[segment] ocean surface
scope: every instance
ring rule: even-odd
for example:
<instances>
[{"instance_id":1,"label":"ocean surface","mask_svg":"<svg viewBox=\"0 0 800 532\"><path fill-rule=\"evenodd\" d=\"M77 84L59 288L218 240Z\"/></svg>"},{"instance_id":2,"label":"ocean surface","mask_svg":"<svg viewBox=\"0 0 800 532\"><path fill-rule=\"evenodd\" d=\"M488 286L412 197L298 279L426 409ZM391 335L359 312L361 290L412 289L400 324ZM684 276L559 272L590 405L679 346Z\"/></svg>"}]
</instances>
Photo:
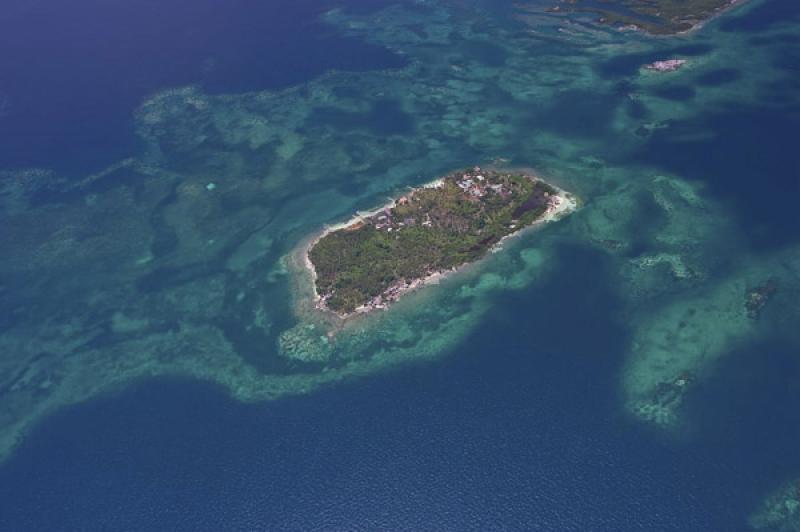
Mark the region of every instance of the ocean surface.
<instances>
[{"instance_id":1,"label":"ocean surface","mask_svg":"<svg viewBox=\"0 0 800 532\"><path fill-rule=\"evenodd\" d=\"M254 405L240 405L212 386L170 379L143 382L122 393L65 410L45 422L2 470L3 528L18 530L689 530L741 531L750 506L782 471L800 468L798 423L800 363L795 353L779 345L754 347L755 353L741 353L712 388L691 399L702 407L696 415L702 428L689 441L670 441L620 415L615 395L625 329L613 321L614 297L604 286L606 264L598 256L565 248L563 260L576 266L562 268L549 287L514 295L444 359L301 397ZM758 389L742 380L753 372L758 376Z\"/></svg>"},{"instance_id":2,"label":"ocean surface","mask_svg":"<svg viewBox=\"0 0 800 532\"><path fill-rule=\"evenodd\" d=\"M568 24L533 6L526 20L510 2L254 2L18 2L0 17L0 44L16 53L0 56L0 169L8 186L3 188L6 254L0 277L0 394L0 427L19 441L0 466L0 531L216 530L340 530L743 531L767 495L800 476L800 338L796 330L800 289L800 154L800 5L791 0L764 0L720 17L692 36L675 40L620 34L578 18ZM499 159L542 169L586 200L584 212L514 243L461 285L457 279L324 359L296 359L281 352L284 332L304 320L292 313L293 284L280 259L320 227L448 169ZM702 324L689 352L692 383L676 410L681 421L666 427L630 413L626 376L652 343L683 354L680 333L653 341L660 317L685 304ZM744 306L746 288L777 277L780 291L738 337L715 351L703 342ZM690 59L694 69L662 82L639 77L641 64L677 56ZM630 266L666 254L681 257L691 274ZM653 194L672 181L687 204ZM129 156L139 162L85 179ZM713 299L715 311L694 310Z\"/></svg>"}]
</instances>

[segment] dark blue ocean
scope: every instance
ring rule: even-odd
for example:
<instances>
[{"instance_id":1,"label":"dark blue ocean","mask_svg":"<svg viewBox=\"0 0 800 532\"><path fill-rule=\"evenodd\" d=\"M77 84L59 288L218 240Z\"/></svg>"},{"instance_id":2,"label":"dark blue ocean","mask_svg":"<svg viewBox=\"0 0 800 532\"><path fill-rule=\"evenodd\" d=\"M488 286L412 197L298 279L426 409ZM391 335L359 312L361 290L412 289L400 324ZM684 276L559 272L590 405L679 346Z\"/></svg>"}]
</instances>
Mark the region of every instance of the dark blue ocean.
<instances>
[{"instance_id":1,"label":"dark blue ocean","mask_svg":"<svg viewBox=\"0 0 800 532\"><path fill-rule=\"evenodd\" d=\"M558 271L546 283L496 297L486 318L441 358L326 387L305 395L252 404L237 403L222 388L189 380L162 378L139 381L124 390L63 409L40 424L0 469L0 531L394 530L689 531L732 532L746 529L747 518L771 489L800 472L800 363L796 345L781 338L749 344L724 359L710 380L687 395L684 422L677 433L665 433L634 420L621 409L620 371L632 336L613 288L617 275L607 256L594 248L566 242L558 247ZM195 83L215 94L291 86L314 78L330 68L358 71L402 66L405 60L382 47L338 34L315 21L334 2L210 2L106 2L83 0L76 3L17 3L0 17L0 48L20 52L0 55L0 95L7 103L0 146L2 169L45 165L71 176L96 171L138 149L130 113L147 95L166 87ZM635 158L707 184L710 196L740 207L737 223L756 253L778 249L800 239L796 205L800 174L795 146L800 117L796 83L774 88L789 102L783 107L735 108L694 119L717 134L684 147L669 130L653 134ZM778 18L800 16L787 2L772 1L750 16L722 24L726 31L757 32ZM754 174L760 186L777 196L777 206L750 205ZM800 75L796 43L784 43L786 77ZM347 0L348 8L362 13L381 7L381 1ZM607 76L627 76L625 62L608 66ZM669 150L681 150L680 158L665 157Z\"/></svg>"},{"instance_id":2,"label":"dark blue ocean","mask_svg":"<svg viewBox=\"0 0 800 532\"><path fill-rule=\"evenodd\" d=\"M564 248L561 263L581 266L562 270L547 288L525 291L508 300L446 358L280 402L243 405L211 386L177 380L146 381L123 393L62 411L43 424L0 471L0 528L7 530L554 530L740 531L749 511L782 471L800 469L800 426L794 422L800 402L800 362L780 345L753 346L753 352L739 354L703 394L691 398L694 432L684 441L649 431L620 413L616 384L626 332L614 319L614 296L603 287L607 275L602 258L578 249ZM747 383L757 371L759 388Z\"/></svg>"},{"instance_id":3,"label":"dark blue ocean","mask_svg":"<svg viewBox=\"0 0 800 532\"><path fill-rule=\"evenodd\" d=\"M152 0L80 0L76 2L9 2L0 15L0 48L7 51L0 56L0 160L3 168L49 167L71 176L97 171L133 153L137 147L132 112L147 97L160 90L194 84L211 93L232 93L283 87L306 81L332 68L356 71L403 65L403 59L382 48L336 34L319 22L318 15L338 5L327 1L293 0L236 0L229 2L172 0L166 3ZM357 13L376 9L388 3L381 0L348 0L347 9Z\"/></svg>"}]
</instances>

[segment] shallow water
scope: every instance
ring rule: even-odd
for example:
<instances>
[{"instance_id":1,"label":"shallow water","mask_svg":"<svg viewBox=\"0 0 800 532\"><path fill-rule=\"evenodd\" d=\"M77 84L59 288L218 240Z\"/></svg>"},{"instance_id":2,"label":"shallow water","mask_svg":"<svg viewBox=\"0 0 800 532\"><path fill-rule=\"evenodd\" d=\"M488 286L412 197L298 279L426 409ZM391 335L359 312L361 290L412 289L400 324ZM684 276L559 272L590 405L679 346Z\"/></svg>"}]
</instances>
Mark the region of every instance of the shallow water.
<instances>
[{"instance_id":1,"label":"shallow water","mask_svg":"<svg viewBox=\"0 0 800 532\"><path fill-rule=\"evenodd\" d=\"M192 89L177 70L168 80L148 71L147 94L108 97L132 122L98 110L98 124L137 141L107 150L87 138L69 137L86 157L67 170L58 154L3 158L0 284L0 442L6 461L0 468L0 528L16 530L203 529L335 529L744 530L766 496L799 475L797 297L800 293L800 234L793 201L800 189L800 165L792 143L800 113L798 12L780 0L742 6L688 37L653 39L531 10L517 20L518 6L482 2L358 4L323 14L314 8L291 19L312 36L300 51L320 59L301 72L275 58L268 75L252 77L265 44L255 39L221 75L188 71ZM326 342L324 324L297 309L309 289L288 260L300 244L322 228L456 167L487 163L533 169L583 199L583 207L567 219L510 241L503 250L463 274L416 293ZM754 320L746 315L747 293L773 278L779 289ZM690 60L683 71L662 76L639 72L641 64L673 56ZM235 59L242 44L223 35L220 55ZM200 38L193 50L218 49Z\"/></svg>"}]
</instances>

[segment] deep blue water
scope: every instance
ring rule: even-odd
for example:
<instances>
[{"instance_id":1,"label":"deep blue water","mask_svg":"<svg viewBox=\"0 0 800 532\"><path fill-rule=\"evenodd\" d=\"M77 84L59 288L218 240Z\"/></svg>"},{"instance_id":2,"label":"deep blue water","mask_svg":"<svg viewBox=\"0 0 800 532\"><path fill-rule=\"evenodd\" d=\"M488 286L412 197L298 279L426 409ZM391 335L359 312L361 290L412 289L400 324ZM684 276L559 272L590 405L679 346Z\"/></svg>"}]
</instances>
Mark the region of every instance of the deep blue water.
<instances>
[{"instance_id":1,"label":"deep blue water","mask_svg":"<svg viewBox=\"0 0 800 532\"><path fill-rule=\"evenodd\" d=\"M41 530L481 530L736 531L782 469L797 470L800 427L785 424L800 405L800 390L787 384L786 375L800 375L797 359L773 345L768 357L741 356L693 402L709 408L695 408L688 440L667 438L621 416L616 392L618 375L628 331L616 321L617 304L607 282L610 274L604 259L582 248L563 248L558 276L545 286L505 298L494 313L449 357L300 397L256 405L241 405L213 387L184 381L159 380L61 412L42 424L0 472L0 530ZM757 371L759 389L742 376Z\"/></svg>"},{"instance_id":2,"label":"deep blue water","mask_svg":"<svg viewBox=\"0 0 800 532\"><path fill-rule=\"evenodd\" d=\"M794 101L775 108L773 98L765 95L763 102L749 106L731 103L724 111L710 111L688 120L675 121L670 128L656 132L637 156L645 161L659 165L686 178L706 182L712 194L735 204L741 223L740 233L757 249L779 247L795 241L800 233L800 218L797 214L797 197L800 192L800 161L796 149L795 133L800 126L800 91L786 87L781 92L790 92ZM713 133L708 140L683 140L680 134L699 130ZM764 197L770 197L772 201L758 201Z\"/></svg>"},{"instance_id":3,"label":"deep blue water","mask_svg":"<svg viewBox=\"0 0 800 532\"><path fill-rule=\"evenodd\" d=\"M212 0L79 0L71 2L17 2L0 12L0 98L0 169L34 166L52 168L69 175L97 171L134 151L135 141L131 112L149 95L164 88L196 84L213 93L228 93L282 87L308 80L332 68L357 71L402 66L403 60L385 49L341 35L319 22L316 16L329 8L344 5L349 11L368 11L389 3L384 0L349 0L343 4L328 0L234 0L223 2Z\"/></svg>"}]
</instances>

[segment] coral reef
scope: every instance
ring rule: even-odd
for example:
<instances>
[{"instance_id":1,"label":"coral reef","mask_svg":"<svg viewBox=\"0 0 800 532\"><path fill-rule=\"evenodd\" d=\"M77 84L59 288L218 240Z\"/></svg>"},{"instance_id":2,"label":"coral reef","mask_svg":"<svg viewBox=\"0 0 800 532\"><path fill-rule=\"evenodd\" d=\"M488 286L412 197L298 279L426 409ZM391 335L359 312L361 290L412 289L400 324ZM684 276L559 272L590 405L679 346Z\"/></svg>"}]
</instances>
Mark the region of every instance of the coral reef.
<instances>
[{"instance_id":1,"label":"coral reef","mask_svg":"<svg viewBox=\"0 0 800 532\"><path fill-rule=\"evenodd\" d=\"M774 279L768 279L767 281L747 291L745 301L745 307L748 317L754 320L758 320L762 311L778 290L778 282Z\"/></svg>"},{"instance_id":2,"label":"coral reef","mask_svg":"<svg viewBox=\"0 0 800 532\"><path fill-rule=\"evenodd\" d=\"M749 523L754 530L772 530L782 532L795 532L800 530L800 481L795 480L785 484L766 498L757 512L750 516Z\"/></svg>"}]
</instances>

